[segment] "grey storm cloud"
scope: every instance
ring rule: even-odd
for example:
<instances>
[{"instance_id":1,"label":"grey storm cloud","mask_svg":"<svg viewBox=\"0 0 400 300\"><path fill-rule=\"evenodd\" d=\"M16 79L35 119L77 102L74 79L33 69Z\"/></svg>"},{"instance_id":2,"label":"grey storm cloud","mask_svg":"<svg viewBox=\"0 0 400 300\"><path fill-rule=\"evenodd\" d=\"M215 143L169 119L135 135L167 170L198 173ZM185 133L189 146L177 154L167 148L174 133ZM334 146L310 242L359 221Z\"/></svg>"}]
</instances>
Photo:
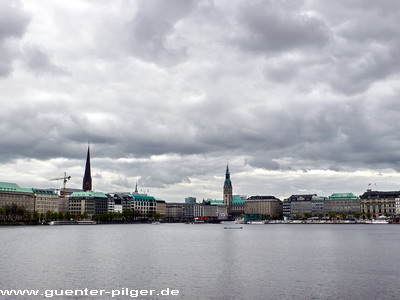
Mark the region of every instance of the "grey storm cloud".
<instances>
[{"instance_id":1,"label":"grey storm cloud","mask_svg":"<svg viewBox=\"0 0 400 300\"><path fill-rule=\"evenodd\" d=\"M295 82L305 85L327 84L335 91L350 95L364 92L375 82L399 73L399 63L397 57L399 50L399 42L397 26L398 14L394 8L399 4L386 2L381 5L372 4L368 6L365 2L351 1L337 1L333 4L322 5L318 1L313 8L305 2L297 2L295 8L277 4L277 2L268 1L250 2L242 5L238 20L243 26L234 39L241 49L265 56L267 61L265 72L266 78L281 83ZM347 18L337 20L336 12L342 12ZM328 11L327 7L331 7L332 11Z\"/></svg>"},{"instance_id":2,"label":"grey storm cloud","mask_svg":"<svg viewBox=\"0 0 400 300\"><path fill-rule=\"evenodd\" d=\"M19 48L15 45L15 41L23 37L30 20L29 15L23 9L19 0L12 0L10 1L0 1L0 77L9 75L12 71L12 63L18 56Z\"/></svg>"},{"instance_id":3,"label":"grey storm cloud","mask_svg":"<svg viewBox=\"0 0 400 300\"><path fill-rule=\"evenodd\" d=\"M398 170L400 166L398 113L399 49L399 4L395 1L181 1L152 1L122 1L93 5L87 1L77 3L12 1L0 1L0 85L1 90L0 131L1 136L0 163L4 165L26 160L55 163L61 169L68 168L80 176L88 140L92 144L95 173L101 174L97 181L108 181L106 188L132 189L137 180L141 185L160 189L181 184L191 186L195 181L222 175L227 159L235 171L249 174L260 170L290 172L319 169L346 172L356 169L378 170L387 169Z\"/></svg>"},{"instance_id":4,"label":"grey storm cloud","mask_svg":"<svg viewBox=\"0 0 400 300\"><path fill-rule=\"evenodd\" d=\"M67 75L67 72L58 66L50 55L46 53L46 51L40 47L36 45L26 45L23 52L28 69L29 68L34 72L38 74L42 74L61 75Z\"/></svg>"},{"instance_id":5,"label":"grey storm cloud","mask_svg":"<svg viewBox=\"0 0 400 300\"><path fill-rule=\"evenodd\" d=\"M240 22L244 25L245 30L238 38L242 48L251 51L263 53L282 51L289 51L300 48L319 48L324 46L328 42L330 33L328 28L323 20L317 17L298 10L288 10L286 6L270 5L268 1L260 2L251 1L242 6L239 17Z\"/></svg>"},{"instance_id":6,"label":"grey storm cloud","mask_svg":"<svg viewBox=\"0 0 400 300\"><path fill-rule=\"evenodd\" d=\"M147 61L152 61L163 64L170 65L180 61L186 57L186 51L185 46L176 46L168 42L168 36L173 33L174 28L179 21L187 16L195 7L197 1L187 0L172 0L168 1L146 0L140 1L135 17L128 23L130 50L137 56Z\"/></svg>"}]
</instances>

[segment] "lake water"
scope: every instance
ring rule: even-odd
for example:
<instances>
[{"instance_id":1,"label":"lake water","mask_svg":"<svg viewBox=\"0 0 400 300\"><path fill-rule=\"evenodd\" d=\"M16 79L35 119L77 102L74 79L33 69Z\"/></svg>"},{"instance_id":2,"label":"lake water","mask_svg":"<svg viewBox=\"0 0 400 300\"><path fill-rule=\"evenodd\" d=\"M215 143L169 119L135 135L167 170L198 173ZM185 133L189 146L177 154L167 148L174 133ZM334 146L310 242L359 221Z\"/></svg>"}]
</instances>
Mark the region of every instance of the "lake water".
<instances>
[{"instance_id":1,"label":"lake water","mask_svg":"<svg viewBox=\"0 0 400 300\"><path fill-rule=\"evenodd\" d=\"M152 296L142 296L137 298L168 299L400 299L400 225L307 225L303 224L243 225L244 230L226 230L222 224L187 225L183 224L128 224L124 225L0 227L1 254L0 259L0 289L16 289L55 290L59 292L66 289L113 290L155 290ZM112 299L110 293L106 296L54 296L55 299ZM180 291L178 296L156 296L161 290L165 294L167 288ZM21 296L0 297L0 299L45 299L44 295L35 297ZM115 291L114 299L133 299L128 296L117 296Z\"/></svg>"}]
</instances>

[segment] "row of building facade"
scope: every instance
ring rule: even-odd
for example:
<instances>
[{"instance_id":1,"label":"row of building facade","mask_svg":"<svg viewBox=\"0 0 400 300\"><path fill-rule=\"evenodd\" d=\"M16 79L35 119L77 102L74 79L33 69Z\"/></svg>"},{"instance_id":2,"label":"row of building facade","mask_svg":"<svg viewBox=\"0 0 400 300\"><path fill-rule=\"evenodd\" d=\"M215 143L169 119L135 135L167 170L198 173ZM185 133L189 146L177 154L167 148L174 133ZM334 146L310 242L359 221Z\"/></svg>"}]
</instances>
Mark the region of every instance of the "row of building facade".
<instances>
[{"instance_id":1,"label":"row of building facade","mask_svg":"<svg viewBox=\"0 0 400 300\"><path fill-rule=\"evenodd\" d=\"M75 214L99 215L108 212L134 211L139 216L146 217L152 214L157 214L157 216L170 221L188 221L196 218L225 219L229 217L234 218L247 214L256 214L278 218L285 216L290 217L321 216L320 215L336 214L380 216L400 216L400 191L391 191L387 192L367 190L363 195L357 196L352 193L335 193L328 197L323 197L313 194L293 195L283 201L273 196L253 196L249 197L237 195L230 196L230 202L208 199L198 203L194 197L185 198L185 203L177 202L169 203L145 194L138 194L137 189L132 193L115 193L107 194L98 192L78 190L67 190L65 211ZM0 207L14 204L24 208L29 211L35 211L41 213L62 211L62 203L63 199L60 195L60 191L48 189L23 188L14 183L0 182Z\"/></svg>"},{"instance_id":2,"label":"row of building facade","mask_svg":"<svg viewBox=\"0 0 400 300\"><path fill-rule=\"evenodd\" d=\"M82 189L65 189L61 190L22 188L15 183L0 182L0 207L14 204L24 208L29 211L35 211L39 213L54 212L69 212L73 214L84 214L90 216L99 215L109 212L119 212L130 211L141 217L156 216L172 221L187 221L196 218L223 219L233 219L245 215L261 215L275 218L288 217L298 217L317 216L331 214L343 214L371 216L393 216L400 215L400 191L393 191L387 192L367 190L363 195L357 196L352 193L335 193L328 197L321 197L316 194L293 195L283 201L273 196L253 196L249 197L238 195L233 195L233 189L228 165L226 166L225 179L223 187L223 200L217 200L207 199L198 204L193 196L185 199L185 203L168 203L145 194L138 193L136 184L134 193L112 193L108 194L92 191L92 182L90 166L90 150L88 146L85 170L83 180Z\"/></svg>"}]
</instances>

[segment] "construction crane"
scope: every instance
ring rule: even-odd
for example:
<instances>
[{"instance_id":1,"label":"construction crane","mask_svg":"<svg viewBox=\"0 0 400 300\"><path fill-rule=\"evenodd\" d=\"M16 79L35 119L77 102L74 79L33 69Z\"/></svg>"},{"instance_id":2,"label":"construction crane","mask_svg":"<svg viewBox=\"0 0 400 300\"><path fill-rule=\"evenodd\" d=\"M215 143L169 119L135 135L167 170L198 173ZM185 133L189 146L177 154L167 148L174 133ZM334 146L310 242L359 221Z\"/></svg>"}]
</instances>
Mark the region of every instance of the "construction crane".
<instances>
[{"instance_id":1,"label":"construction crane","mask_svg":"<svg viewBox=\"0 0 400 300\"><path fill-rule=\"evenodd\" d=\"M71 176L67 176L66 173L67 172L64 172L64 176L62 177L57 178L49 179L49 181L56 180L63 180L63 195L62 208L61 212L63 213L65 212L66 200L66 185L67 181L71 179Z\"/></svg>"}]
</instances>

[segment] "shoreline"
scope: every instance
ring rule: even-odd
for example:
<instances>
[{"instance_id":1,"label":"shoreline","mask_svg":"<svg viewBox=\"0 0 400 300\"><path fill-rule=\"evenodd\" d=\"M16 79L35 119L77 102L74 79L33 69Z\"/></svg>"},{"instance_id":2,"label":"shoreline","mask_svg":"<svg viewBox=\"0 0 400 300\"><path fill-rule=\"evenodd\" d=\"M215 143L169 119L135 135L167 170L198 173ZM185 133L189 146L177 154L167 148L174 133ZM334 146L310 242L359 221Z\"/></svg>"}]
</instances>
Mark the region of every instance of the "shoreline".
<instances>
[{"instance_id":1,"label":"shoreline","mask_svg":"<svg viewBox=\"0 0 400 300\"><path fill-rule=\"evenodd\" d=\"M247 225L251 226L264 225L390 225L395 225L400 223L395 223L387 221L379 222L373 222L372 220L360 221L307 221L275 221L269 222L267 221L263 222L263 221L252 223L251 222L245 223L236 223L236 225ZM105 223L91 223L89 224L85 222L62 222L58 223L59 221L54 222L55 224L44 223L20 222L0 222L0 227L21 226L66 226L99 225L132 225L145 224L152 225L152 222L144 222L122 223L115 222ZM158 224L180 224L189 225L185 222L161 222ZM191 223L190 225L219 224L222 223Z\"/></svg>"}]
</instances>

